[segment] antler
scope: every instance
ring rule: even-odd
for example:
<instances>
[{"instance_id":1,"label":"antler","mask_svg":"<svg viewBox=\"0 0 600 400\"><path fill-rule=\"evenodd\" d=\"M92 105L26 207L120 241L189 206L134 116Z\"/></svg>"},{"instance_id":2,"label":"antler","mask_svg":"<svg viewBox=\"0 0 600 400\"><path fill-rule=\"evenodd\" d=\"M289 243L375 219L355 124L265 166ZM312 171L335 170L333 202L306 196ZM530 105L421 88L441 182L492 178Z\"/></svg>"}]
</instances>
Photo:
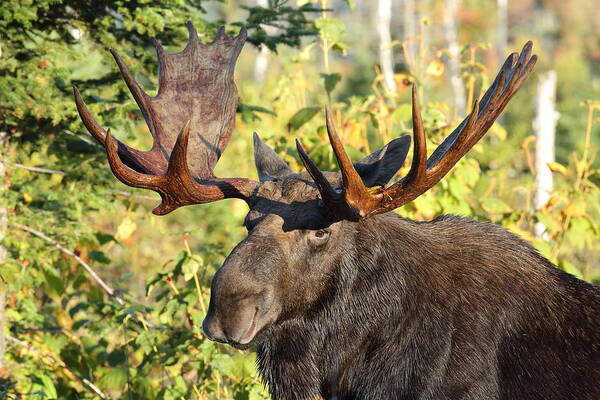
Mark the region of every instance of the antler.
<instances>
[{"instance_id":1,"label":"antler","mask_svg":"<svg viewBox=\"0 0 600 400\"><path fill-rule=\"evenodd\" d=\"M117 52L110 50L130 91L143 114L154 140L152 148L148 151L136 150L115 139L112 135L98 124L83 101L78 90L73 88L78 111L87 129L105 148L111 169L116 177L127 185L154 190L161 195L162 203L152 211L156 214L162 215L184 205L208 203L226 198L239 198L249 201L258 183L244 178L216 178L212 170L228 142L234 125L237 102L237 91L233 78L235 63L247 36L244 27L237 37L231 38L220 28L212 44L200 44L194 25L188 21L189 41L184 50L175 54L167 54L158 41L153 39L159 63L159 83L158 94L154 97L148 96L138 84ZM195 152L188 157L187 150L190 140Z\"/></svg>"},{"instance_id":2,"label":"antler","mask_svg":"<svg viewBox=\"0 0 600 400\"><path fill-rule=\"evenodd\" d=\"M390 187L375 191L367 189L344 150L331 118L331 113L327 108L326 115L328 135L342 174L342 191L336 191L309 157L299 141L296 141L299 154L305 166L316 184L329 211L338 218L356 221L374 215L390 211L411 201L429 189L445 176L448 172L483 136L487 132L511 98L521 86L530 73L537 60L535 55L531 56L532 43L528 41L520 54L514 53L508 57L490 88L486 92L480 102L475 102L472 112L438 147L427 160L425 133L415 86L412 91L412 111L414 144L412 165L408 174Z\"/></svg>"}]
</instances>

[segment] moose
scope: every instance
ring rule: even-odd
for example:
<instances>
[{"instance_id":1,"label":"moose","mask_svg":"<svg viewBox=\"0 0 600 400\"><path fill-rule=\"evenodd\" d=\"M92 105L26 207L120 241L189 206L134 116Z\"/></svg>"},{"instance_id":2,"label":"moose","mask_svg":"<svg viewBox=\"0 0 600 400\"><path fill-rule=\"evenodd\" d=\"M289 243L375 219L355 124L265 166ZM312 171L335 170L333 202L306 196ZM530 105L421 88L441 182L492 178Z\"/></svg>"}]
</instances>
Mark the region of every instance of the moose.
<instances>
[{"instance_id":1,"label":"moose","mask_svg":"<svg viewBox=\"0 0 600 400\"><path fill-rule=\"evenodd\" d=\"M231 198L244 199L250 209L244 221L249 235L233 249L213 278L209 309L202 327L207 338L245 350L256 345L259 371L273 399L555 399L600 399L600 289L558 269L526 242L498 226L448 214L427 222L407 220L392 212L433 187L482 138L529 75L536 61L531 42L507 58L495 80L462 123L427 157L425 134L415 87L412 91L413 153L409 174L389 185L406 158L412 139L401 137L354 164L344 150L330 111L326 112L326 129L340 172L321 172L298 140L297 151L307 172L295 173L254 133L254 155L259 181L243 178L217 178L212 171L232 134L237 104L237 90L233 79L234 67L248 34L243 27L237 37L229 37L221 28L211 44L201 43L192 24L188 22L189 40L183 51L169 55L154 39L159 67L159 94L150 98L137 83L117 51L111 50L122 76L144 116L155 142L149 151L138 151L119 141L96 122L75 87L76 106L87 130L104 146L112 172L122 183L159 192L162 203L152 211L161 216L179 207Z\"/></svg>"}]
</instances>

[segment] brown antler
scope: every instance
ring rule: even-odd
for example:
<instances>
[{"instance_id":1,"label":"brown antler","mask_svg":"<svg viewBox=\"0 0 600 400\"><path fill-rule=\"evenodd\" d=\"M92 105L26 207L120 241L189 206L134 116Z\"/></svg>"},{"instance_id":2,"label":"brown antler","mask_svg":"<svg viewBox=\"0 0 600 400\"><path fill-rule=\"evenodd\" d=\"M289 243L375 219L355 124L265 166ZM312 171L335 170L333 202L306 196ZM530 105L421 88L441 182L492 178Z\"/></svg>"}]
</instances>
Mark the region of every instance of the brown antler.
<instances>
[{"instance_id":1,"label":"brown antler","mask_svg":"<svg viewBox=\"0 0 600 400\"><path fill-rule=\"evenodd\" d=\"M508 57L491 87L486 92L479 103L475 102L472 112L438 147L427 160L426 140L415 87L413 85L412 98L414 153L411 169L406 176L388 188L372 192L367 189L344 150L331 119L331 114L328 109L326 113L328 135L342 174L342 191L336 191L308 156L298 140L297 147L302 161L315 182L329 211L341 219L358 220L374 215L390 211L411 201L429 189L445 176L450 169L478 142L489 129L512 97L521 86L530 73L537 59L535 55L531 56L532 43L527 41L520 55L513 53Z\"/></svg>"},{"instance_id":2,"label":"brown antler","mask_svg":"<svg viewBox=\"0 0 600 400\"><path fill-rule=\"evenodd\" d=\"M162 203L152 211L159 216L185 205L208 203L226 198L240 198L249 201L258 183L244 178L216 178L212 170L228 142L234 125L237 102L237 91L233 78L235 63L247 36L244 27L237 37L231 38L224 33L224 28L219 29L216 37L211 44L200 44L194 25L188 21L189 42L183 51L175 54L167 54L157 40L153 39L159 63L159 85L157 97L149 97L138 84L117 52L111 49L112 54L126 83L143 114L154 140L152 148L146 152L133 149L117 140L97 123L84 103L78 90L74 88L77 109L87 129L105 147L111 168L116 177L127 185L154 190L161 195ZM189 141L195 151L188 156L187 151Z\"/></svg>"}]
</instances>

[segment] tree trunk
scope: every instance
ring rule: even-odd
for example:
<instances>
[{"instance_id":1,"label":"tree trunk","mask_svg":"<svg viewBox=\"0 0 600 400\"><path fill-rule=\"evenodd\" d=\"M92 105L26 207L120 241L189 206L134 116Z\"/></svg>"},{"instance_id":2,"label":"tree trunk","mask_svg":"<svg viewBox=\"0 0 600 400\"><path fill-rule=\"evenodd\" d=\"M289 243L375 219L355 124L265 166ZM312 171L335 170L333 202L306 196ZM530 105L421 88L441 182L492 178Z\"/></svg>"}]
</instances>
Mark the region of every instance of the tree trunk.
<instances>
[{"instance_id":1,"label":"tree trunk","mask_svg":"<svg viewBox=\"0 0 600 400\"><path fill-rule=\"evenodd\" d=\"M461 116L465 115L466 103L465 88L460 73L460 47L458 43L457 37L456 16L458 8L457 0L445 0L444 15L444 32L446 41L448 45L449 53L446 63L447 67L448 75L452 88L454 100L454 105L457 115Z\"/></svg>"},{"instance_id":2,"label":"tree trunk","mask_svg":"<svg viewBox=\"0 0 600 400\"><path fill-rule=\"evenodd\" d=\"M0 369L4 366L5 343L5 315L6 293L6 288L0 279ZM6 204L0 202L0 266L4 264L7 260L7 250L2 244L8 228L7 223L7 211ZM0 131L0 198L3 198L5 189L4 180L6 172L6 165L7 161L6 152L7 141L5 132Z\"/></svg>"},{"instance_id":3,"label":"tree trunk","mask_svg":"<svg viewBox=\"0 0 600 400\"><path fill-rule=\"evenodd\" d=\"M508 0L497 0L497 11L496 44L498 56L498 60L502 60L505 56L506 48L507 50L508 34Z\"/></svg>"},{"instance_id":4,"label":"tree trunk","mask_svg":"<svg viewBox=\"0 0 600 400\"><path fill-rule=\"evenodd\" d=\"M549 200L553 187L553 178L552 173L547 164L554 161L555 157L554 142L555 144L555 132L557 116L555 109L556 79L556 72L552 70L540 76L537 87L536 112L536 117L534 123L534 127L536 138L536 148L535 165L536 175L534 205L536 210L543 208ZM539 237L543 237L546 227L541 223L537 223L534 228L535 235Z\"/></svg>"},{"instance_id":5,"label":"tree trunk","mask_svg":"<svg viewBox=\"0 0 600 400\"><path fill-rule=\"evenodd\" d=\"M268 56L269 50L263 43L260 47L259 53L256 58L254 67L254 71L253 76L254 76L254 80L259 86L263 86L265 80L266 74L268 67ZM268 0L257 0L257 5L261 7L265 8L269 7Z\"/></svg>"},{"instance_id":6,"label":"tree trunk","mask_svg":"<svg viewBox=\"0 0 600 400\"><path fill-rule=\"evenodd\" d=\"M390 34L392 4L391 0L378 0L377 5L376 21L375 21L379 44L379 62L384 79L384 84L387 90L393 94L396 90L396 86L394 78L393 59L393 53L391 47L391 32Z\"/></svg>"}]
</instances>

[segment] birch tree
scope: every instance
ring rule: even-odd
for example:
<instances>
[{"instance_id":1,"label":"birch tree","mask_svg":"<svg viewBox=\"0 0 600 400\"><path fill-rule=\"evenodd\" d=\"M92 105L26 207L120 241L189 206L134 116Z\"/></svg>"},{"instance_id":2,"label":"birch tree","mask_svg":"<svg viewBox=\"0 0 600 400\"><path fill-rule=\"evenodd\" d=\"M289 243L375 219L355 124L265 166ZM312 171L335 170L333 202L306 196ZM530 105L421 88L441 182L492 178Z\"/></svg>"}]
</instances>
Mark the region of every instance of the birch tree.
<instances>
[{"instance_id":1,"label":"birch tree","mask_svg":"<svg viewBox=\"0 0 600 400\"><path fill-rule=\"evenodd\" d=\"M263 86L268 66L268 55L269 51L265 43L260 45L259 53L256 58L254 68L254 72L253 74L254 80L259 86ZM268 0L257 0L257 5L264 8L269 7Z\"/></svg>"},{"instance_id":2,"label":"birch tree","mask_svg":"<svg viewBox=\"0 0 600 400\"><path fill-rule=\"evenodd\" d=\"M556 72L552 70L540 76L537 87L536 110L536 117L534 123L534 127L536 139L535 168L536 172L534 206L536 210L543 208L549 200L553 187L553 178L552 173L547 164L555 161L555 134L557 115L555 108L556 82ZM541 223L537 223L533 229L537 237L543 237L546 227Z\"/></svg>"},{"instance_id":3,"label":"birch tree","mask_svg":"<svg viewBox=\"0 0 600 400\"><path fill-rule=\"evenodd\" d=\"M390 30L391 26L391 18L392 4L391 0L378 0L377 5L376 21L375 21L379 44L379 61L384 79L384 83L387 90L393 94L396 90L396 86L394 78L393 61L393 54L391 46L391 34Z\"/></svg>"},{"instance_id":4,"label":"birch tree","mask_svg":"<svg viewBox=\"0 0 600 400\"><path fill-rule=\"evenodd\" d=\"M446 61L449 80L452 88L455 108L457 114L461 116L464 115L466 106L465 90L463 82L460 75L460 47L458 43L457 36L456 16L458 8L458 4L457 0L445 0L444 15L444 33L446 42L448 46L448 57Z\"/></svg>"},{"instance_id":5,"label":"birch tree","mask_svg":"<svg viewBox=\"0 0 600 400\"><path fill-rule=\"evenodd\" d=\"M497 53L500 60L504 57L506 52L508 39L508 0L497 0L496 42Z\"/></svg>"}]
</instances>

